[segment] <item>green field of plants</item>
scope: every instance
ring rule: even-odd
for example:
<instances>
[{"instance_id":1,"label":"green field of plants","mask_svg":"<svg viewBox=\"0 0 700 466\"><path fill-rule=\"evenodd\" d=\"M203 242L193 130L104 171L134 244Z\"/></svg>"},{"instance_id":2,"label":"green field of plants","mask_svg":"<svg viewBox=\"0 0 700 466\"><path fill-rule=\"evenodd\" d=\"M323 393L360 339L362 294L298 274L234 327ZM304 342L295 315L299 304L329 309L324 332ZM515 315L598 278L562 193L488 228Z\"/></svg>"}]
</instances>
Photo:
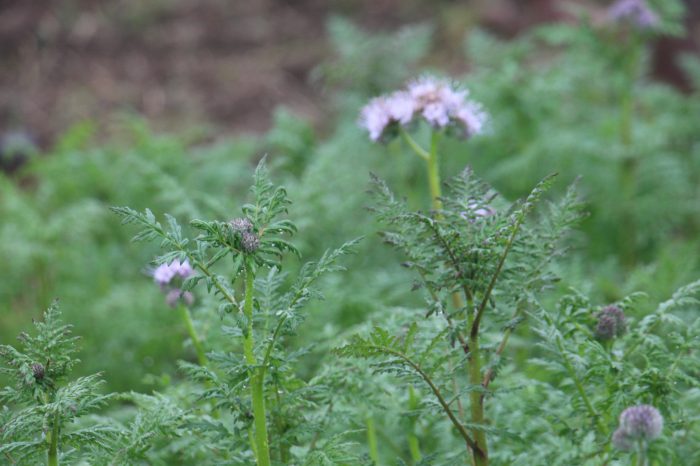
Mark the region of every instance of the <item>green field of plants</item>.
<instances>
[{"instance_id":1,"label":"green field of plants","mask_svg":"<svg viewBox=\"0 0 700 466\"><path fill-rule=\"evenodd\" d=\"M661 37L686 37L682 1L620 0L598 17L576 9L576 21L547 22L506 40L481 28L471 28L458 48L470 71L456 74L430 57L438 32L425 24L372 33L338 16L327 24L332 57L313 68L330 115L320 126L282 106L273 113L271 129L262 134L202 137L199 128L167 133L135 113L111 115L108 135L98 122L78 121L43 150L24 137L4 138L0 151L4 166L21 159L21 168L0 173L0 372L0 464L15 465L548 465L700 465L700 56L689 52L676 57L690 84L687 90L651 77L653 44Z\"/></svg>"}]
</instances>

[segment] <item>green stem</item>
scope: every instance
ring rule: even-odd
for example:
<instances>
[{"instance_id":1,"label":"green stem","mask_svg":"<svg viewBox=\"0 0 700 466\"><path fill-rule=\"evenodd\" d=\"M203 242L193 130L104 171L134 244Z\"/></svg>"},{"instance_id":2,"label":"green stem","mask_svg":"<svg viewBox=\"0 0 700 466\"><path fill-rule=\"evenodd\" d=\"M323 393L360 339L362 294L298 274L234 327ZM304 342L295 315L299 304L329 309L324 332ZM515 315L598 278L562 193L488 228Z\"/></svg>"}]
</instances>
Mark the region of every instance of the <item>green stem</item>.
<instances>
[{"instance_id":1,"label":"green stem","mask_svg":"<svg viewBox=\"0 0 700 466\"><path fill-rule=\"evenodd\" d=\"M196 352L199 365L203 367L207 365L207 359L203 347L194 327L190 312L187 306L180 304L180 309L181 317L184 323Z\"/></svg>"},{"instance_id":2,"label":"green stem","mask_svg":"<svg viewBox=\"0 0 700 466\"><path fill-rule=\"evenodd\" d=\"M411 459L415 462L421 461L422 457L419 441L415 433L415 428L417 419L415 415L411 413L409 433L408 434L408 443ZM409 384L409 399L408 406L411 411L416 410L419 406L419 400L413 386Z\"/></svg>"},{"instance_id":3,"label":"green stem","mask_svg":"<svg viewBox=\"0 0 700 466\"><path fill-rule=\"evenodd\" d=\"M248 365L252 367L249 381L251 392L255 432L256 457L258 466L270 466L270 456L267 432L264 394L263 389L263 382L264 374L260 367L256 367L256 359L254 353L253 316L253 290L254 274L251 266L246 266L245 290L244 313L247 320L247 329L244 341L244 354Z\"/></svg>"},{"instance_id":4,"label":"green stem","mask_svg":"<svg viewBox=\"0 0 700 466\"><path fill-rule=\"evenodd\" d=\"M439 217L442 208L441 196L441 183L439 171L439 162L437 150L437 146L439 138L439 133L433 131L431 138L431 148L427 162L427 172L433 210L434 210Z\"/></svg>"},{"instance_id":5,"label":"green stem","mask_svg":"<svg viewBox=\"0 0 700 466\"><path fill-rule=\"evenodd\" d=\"M488 453L486 437L484 432L478 427L484 424L483 395L473 389L470 393L470 410L471 420L477 427L471 431L475 443L480 449L473 449L472 461L474 466L488 465ZM479 337L478 332L471 332L469 336L468 373L470 385L475 386L482 383L481 378L481 361ZM467 322L468 328L473 328L475 317L473 311L474 307L473 296L467 293ZM477 452L482 453L477 455Z\"/></svg>"},{"instance_id":6,"label":"green stem","mask_svg":"<svg viewBox=\"0 0 700 466\"><path fill-rule=\"evenodd\" d=\"M427 161L430 159L430 154L423 148L402 128L400 131L405 140L418 156Z\"/></svg>"},{"instance_id":7,"label":"green stem","mask_svg":"<svg viewBox=\"0 0 700 466\"><path fill-rule=\"evenodd\" d=\"M377 438L377 434L375 425L374 420L371 415L366 418L367 438L368 445L369 449L369 454L371 459L375 465L379 465L379 458Z\"/></svg>"},{"instance_id":8,"label":"green stem","mask_svg":"<svg viewBox=\"0 0 700 466\"><path fill-rule=\"evenodd\" d=\"M457 418L439 389L435 384L430 377L420 366L420 365L403 353L387 347L376 345L368 345L368 348L380 351L397 357L402 360L417 372L429 387L452 423L464 440L468 450L474 450L476 455L482 456L482 453L472 439L467 430Z\"/></svg>"}]
</instances>

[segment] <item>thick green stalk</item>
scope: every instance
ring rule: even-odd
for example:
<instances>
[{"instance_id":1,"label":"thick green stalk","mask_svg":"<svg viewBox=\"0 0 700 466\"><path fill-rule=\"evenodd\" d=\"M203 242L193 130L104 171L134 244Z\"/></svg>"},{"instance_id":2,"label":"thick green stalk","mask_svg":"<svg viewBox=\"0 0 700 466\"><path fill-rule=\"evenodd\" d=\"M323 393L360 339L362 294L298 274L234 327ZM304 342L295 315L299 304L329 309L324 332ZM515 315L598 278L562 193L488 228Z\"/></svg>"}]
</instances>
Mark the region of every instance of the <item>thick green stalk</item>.
<instances>
[{"instance_id":1,"label":"thick green stalk","mask_svg":"<svg viewBox=\"0 0 700 466\"><path fill-rule=\"evenodd\" d=\"M249 381L251 392L254 422L254 426L257 466L270 466L270 454L267 433L265 404L263 388L263 373L259 367L252 367ZM253 289L254 275L251 267L246 267L244 313L247 320L247 330L244 341L244 355L249 366L256 366L256 359L254 353L253 314Z\"/></svg>"},{"instance_id":2,"label":"thick green stalk","mask_svg":"<svg viewBox=\"0 0 700 466\"><path fill-rule=\"evenodd\" d=\"M411 458L415 463L422 459L422 456L418 439L415 433L416 419L413 415L411 415L410 430L408 436L408 445ZM419 400L416 394L413 386L409 386L409 408L413 411L419 408Z\"/></svg>"},{"instance_id":3,"label":"thick green stalk","mask_svg":"<svg viewBox=\"0 0 700 466\"><path fill-rule=\"evenodd\" d=\"M203 347L194 327L190 312L186 305L181 304L179 305L180 309L181 317L184 323L196 352L199 364L203 367L207 365L207 359Z\"/></svg>"},{"instance_id":4,"label":"thick green stalk","mask_svg":"<svg viewBox=\"0 0 700 466\"><path fill-rule=\"evenodd\" d=\"M375 425L374 420L370 414L366 419L367 436L367 440L369 449L369 454L371 459L375 465L379 465L379 456L378 449L377 434Z\"/></svg>"},{"instance_id":5,"label":"thick green stalk","mask_svg":"<svg viewBox=\"0 0 700 466\"><path fill-rule=\"evenodd\" d=\"M49 449L47 455L47 462L48 466L59 466L58 455L58 443L59 431L58 414L54 418L53 423L52 430L49 434Z\"/></svg>"},{"instance_id":6,"label":"thick green stalk","mask_svg":"<svg viewBox=\"0 0 700 466\"><path fill-rule=\"evenodd\" d=\"M438 145L440 133L432 131L430 151L426 151L416 144L414 140L404 132L406 139L417 154L427 161L427 173L433 210L436 210L436 218L441 218L442 205L441 198L441 183L439 171ZM471 334L469 340L469 355L468 372L470 383L474 385L481 384L481 360L479 342L479 336L478 331ZM488 447L485 432L479 429L474 429L472 434L476 448L472 449L474 466L488 466ZM471 391L470 396L471 422L478 425L484 425L484 410L482 394L477 391ZM465 293L468 302L467 313L470 329L472 326L474 307L472 294L465 288ZM452 299L455 309L461 309L464 304L459 293L453 293Z\"/></svg>"},{"instance_id":7,"label":"thick green stalk","mask_svg":"<svg viewBox=\"0 0 700 466\"><path fill-rule=\"evenodd\" d=\"M437 132L433 132L431 138L431 148L427 162L427 169L432 205L437 214L442 210L441 193L441 184L439 170L439 163L437 151L437 146L439 135Z\"/></svg>"},{"instance_id":8,"label":"thick green stalk","mask_svg":"<svg viewBox=\"0 0 700 466\"><path fill-rule=\"evenodd\" d=\"M469 338L468 373L469 381L472 386L482 384L481 375L481 361L479 337L479 332L471 332ZM484 466L488 465L488 448L486 436L484 431L477 427L472 430L472 437L478 449L473 449L473 464L476 466ZM470 405L471 423L481 427L484 423L484 413L483 396L479 391L473 390L470 393ZM468 326L472 329L474 318L472 313L474 308L473 300L468 298Z\"/></svg>"}]
</instances>

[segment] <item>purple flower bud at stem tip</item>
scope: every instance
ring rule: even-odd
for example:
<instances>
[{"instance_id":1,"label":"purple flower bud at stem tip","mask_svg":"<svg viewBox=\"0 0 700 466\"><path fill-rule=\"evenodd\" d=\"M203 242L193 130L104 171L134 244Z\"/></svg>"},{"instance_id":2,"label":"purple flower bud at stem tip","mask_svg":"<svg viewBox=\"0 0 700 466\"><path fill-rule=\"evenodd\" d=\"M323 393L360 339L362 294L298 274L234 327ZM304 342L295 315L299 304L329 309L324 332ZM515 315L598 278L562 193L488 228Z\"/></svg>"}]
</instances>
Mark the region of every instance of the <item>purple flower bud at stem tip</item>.
<instances>
[{"instance_id":1,"label":"purple flower bud at stem tip","mask_svg":"<svg viewBox=\"0 0 700 466\"><path fill-rule=\"evenodd\" d=\"M624 313L618 306L612 305L604 308L597 314L598 321L596 326L595 333L596 337L601 340L610 340L624 334L626 330L626 323Z\"/></svg>"},{"instance_id":2,"label":"purple flower bud at stem tip","mask_svg":"<svg viewBox=\"0 0 700 466\"><path fill-rule=\"evenodd\" d=\"M38 363L36 363L31 366L32 372L33 375L36 381L40 381L44 378L45 374L45 370L43 365Z\"/></svg>"},{"instance_id":3,"label":"purple flower bud at stem tip","mask_svg":"<svg viewBox=\"0 0 700 466\"><path fill-rule=\"evenodd\" d=\"M254 252L258 249L260 241L257 235L251 232L246 232L242 234L241 242L241 246L245 253L250 253Z\"/></svg>"}]
</instances>

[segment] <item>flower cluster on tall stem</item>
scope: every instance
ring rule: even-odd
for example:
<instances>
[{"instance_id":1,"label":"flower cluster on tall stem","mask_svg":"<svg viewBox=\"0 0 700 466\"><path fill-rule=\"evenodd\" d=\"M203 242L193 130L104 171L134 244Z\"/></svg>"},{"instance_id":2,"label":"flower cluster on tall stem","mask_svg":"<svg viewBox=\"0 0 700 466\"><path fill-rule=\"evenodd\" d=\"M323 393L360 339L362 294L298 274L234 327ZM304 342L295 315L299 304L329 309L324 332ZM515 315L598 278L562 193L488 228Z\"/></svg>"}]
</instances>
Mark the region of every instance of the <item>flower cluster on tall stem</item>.
<instances>
[{"instance_id":1,"label":"flower cluster on tall stem","mask_svg":"<svg viewBox=\"0 0 700 466\"><path fill-rule=\"evenodd\" d=\"M469 99L469 92L465 89L459 89L444 80L428 76L424 76L409 83L406 88L387 95L374 98L362 109L359 123L368 133L373 142L385 142L400 134L415 153L425 161L432 208L437 219L442 218L441 183L438 151L440 139L443 134L466 138L482 133L488 121L487 115L480 104ZM470 393L471 409L471 422L477 426L473 431L474 444L472 450L472 456L475 466L488 465L488 453L486 436L480 425L484 423L483 396L475 390ZM468 374L470 383L474 385L482 384L481 358L477 323L477 332L471 332L468 341L462 336L463 346L469 348ZM420 119L431 127L429 150L423 147L409 134L416 126ZM477 208L476 200L465 215L484 217L494 213L487 208ZM476 311L471 294L467 294L467 314L471 328ZM464 305L463 298L458 291L451 296L455 309L462 309Z\"/></svg>"}]
</instances>

